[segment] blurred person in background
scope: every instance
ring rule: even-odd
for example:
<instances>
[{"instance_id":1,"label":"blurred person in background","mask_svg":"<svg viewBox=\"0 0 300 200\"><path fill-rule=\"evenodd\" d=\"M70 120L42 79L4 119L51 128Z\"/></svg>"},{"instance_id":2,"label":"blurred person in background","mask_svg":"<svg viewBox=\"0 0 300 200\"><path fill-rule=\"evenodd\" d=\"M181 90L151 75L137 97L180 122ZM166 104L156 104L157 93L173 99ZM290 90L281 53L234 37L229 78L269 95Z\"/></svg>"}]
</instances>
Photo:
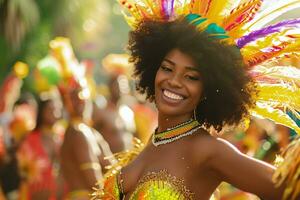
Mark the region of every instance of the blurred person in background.
<instances>
[{"instance_id":1,"label":"blurred person in background","mask_svg":"<svg viewBox=\"0 0 300 200\"><path fill-rule=\"evenodd\" d=\"M23 142L19 150L18 155L22 176L24 179L24 187L21 194L23 198L34 200L46 200L50 199L52 200L57 199L58 190L61 189L58 185L58 154L59 144L55 137L59 133L55 133L54 126L57 121L61 116L61 107L53 100L49 99L44 101L40 100L38 107L38 112L36 120L37 120L35 129L29 134Z\"/></svg>"},{"instance_id":2,"label":"blurred person in background","mask_svg":"<svg viewBox=\"0 0 300 200\"><path fill-rule=\"evenodd\" d=\"M22 141L30 131L34 128L35 124L35 105L30 96L24 94L19 100L22 81L16 74L11 73L11 74L7 76L0 90L2 95L0 101L0 128L1 126L2 151L0 159L0 182L3 195L6 198L10 200L19 199L19 190L21 179L18 167L18 161L16 155L17 150L19 146Z\"/></svg>"},{"instance_id":3,"label":"blurred person in background","mask_svg":"<svg viewBox=\"0 0 300 200\"><path fill-rule=\"evenodd\" d=\"M90 198L89 196L92 187L96 181L102 178L101 160L104 160L104 156L108 156L103 154L111 151L103 146L101 149L101 144L105 143L100 134L89 125L90 119L83 117L88 104L88 99L82 96L82 88L75 83L76 87L69 86L65 89L61 91L63 99L63 104L69 116L68 122L69 124L66 131L60 153L62 173L67 185L68 191L67 198L73 200L85 200Z\"/></svg>"},{"instance_id":4,"label":"blurred person in background","mask_svg":"<svg viewBox=\"0 0 300 200\"><path fill-rule=\"evenodd\" d=\"M95 124L111 146L113 153L119 152L125 149L131 148L132 138L136 137L145 142L147 142L150 135L156 126L155 119L156 114L148 105L144 104L145 101L141 101L141 96L133 95L132 93L131 86L132 64L128 62L129 56L126 54L108 54L102 61L103 67L109 78L107 83L108 93L107 98L99 97L96 101L96 107L94 117L96 123Z\"/></svg>"},{"instance_id":5,"label":"blurred person in background","mask_svg":"<svg viewBox=\"0 0 300 200\"><path fill-rule=\"evenodd\" d=\"M114 117L112 112L104 108L99 107L95 104L94 103L93 115L92 113L93 128L100 132L109 145L110 148L113 154L124 150L124 142L122 137L122 133L115 123Z\"/></svg>"}]
</instances>

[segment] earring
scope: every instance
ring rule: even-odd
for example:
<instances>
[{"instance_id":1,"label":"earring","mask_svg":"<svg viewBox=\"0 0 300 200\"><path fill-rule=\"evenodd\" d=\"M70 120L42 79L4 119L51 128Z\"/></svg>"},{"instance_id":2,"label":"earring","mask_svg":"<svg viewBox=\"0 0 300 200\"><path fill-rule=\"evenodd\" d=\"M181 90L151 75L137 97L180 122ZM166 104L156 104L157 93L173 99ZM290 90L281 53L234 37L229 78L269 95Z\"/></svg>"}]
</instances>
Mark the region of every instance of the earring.
<instances>
[{"instance_id":1,"label":"earring","mask_svg":"<svg viewBox=\"0 0 300 200\"><path fill-rule=\"evenodd\" d=\"M193 114L194 121L195 119L197 121L196 109L194 109Z\"/></svg>"}]
</instances>

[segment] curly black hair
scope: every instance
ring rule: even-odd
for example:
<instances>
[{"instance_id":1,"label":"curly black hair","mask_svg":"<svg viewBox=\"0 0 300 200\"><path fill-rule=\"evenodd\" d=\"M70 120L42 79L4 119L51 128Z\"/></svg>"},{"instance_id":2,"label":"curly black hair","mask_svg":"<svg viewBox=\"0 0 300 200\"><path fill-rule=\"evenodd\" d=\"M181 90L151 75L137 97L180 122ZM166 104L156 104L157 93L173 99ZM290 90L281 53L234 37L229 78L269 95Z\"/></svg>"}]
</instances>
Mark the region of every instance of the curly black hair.
<instances>
[{"instance_id":1,"label":"curly black hair","mask_svg":"<svg viewBox=\"0 0 300 200\"><path fill-rule=\"evenodd\" d=\"M196 112L197 120L208 128L212 126L217 130L221 130L224 125L234 125L239 123L242 118L249 115L249 108L253 107L255 103L252 97L256 94L256 88L252 79L248 76L244 62L239 49L234 45L225 44L219 40L211 38L206 32L197 30L195 26L188 23L184 18L182 18L169 22L152 21L148 20L140 22L138 28L130 32L128 48L131 54L130 61L134 63L135 68L134 75L138 78L137 85L137 90L142 93L150 100L154 100L154 84L156 73L167 53L174 49L178 49L182 52L189 55L198 63L199 69L203 79L204 90L202 100L197 107Z\"/></svg>"}]
</instances>

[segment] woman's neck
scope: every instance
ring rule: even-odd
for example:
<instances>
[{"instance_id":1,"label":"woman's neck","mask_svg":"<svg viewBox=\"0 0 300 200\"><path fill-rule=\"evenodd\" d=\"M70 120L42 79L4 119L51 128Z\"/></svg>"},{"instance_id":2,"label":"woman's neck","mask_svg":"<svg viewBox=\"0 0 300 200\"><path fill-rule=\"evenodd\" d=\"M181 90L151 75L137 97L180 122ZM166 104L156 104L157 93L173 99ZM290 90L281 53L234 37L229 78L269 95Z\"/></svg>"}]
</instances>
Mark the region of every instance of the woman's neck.
<instances>
[{"instance_id":1,"label":"woman's neck","mask_svg":"<svg viewBox=\"0 0 300 200\"><path fill-rule=\"evenodd\" d=\"M84 122L83 118L78 116L73 116L70 118L70 122L73 123L80 123Z\"/></svg>"},{"instance_id":2,"label":"woman's neck","mask_svg":"<svg viewBox=\"0 0 300 200\"><path fill-rule=\"evenodd\" d=\"M160 114L158 116L158 130L156 131L161 132L167 130L169 128L174 127L179 124L183 123L193 118L193 115L191 114L182 115L178 116L168 116Z\"/></svg>"},{"instance_id":3,"label":"woman's neck","mask_svg":"<svg viewBox=\"0 0 300 200\"><path fill-rule=\"evenodd\" d=\"M53 128L52 130L53 126L47 125L42 125L40 128L41 132L43 136L51 136L52 138L53 134Z\"/></svg>"}]
</instances>

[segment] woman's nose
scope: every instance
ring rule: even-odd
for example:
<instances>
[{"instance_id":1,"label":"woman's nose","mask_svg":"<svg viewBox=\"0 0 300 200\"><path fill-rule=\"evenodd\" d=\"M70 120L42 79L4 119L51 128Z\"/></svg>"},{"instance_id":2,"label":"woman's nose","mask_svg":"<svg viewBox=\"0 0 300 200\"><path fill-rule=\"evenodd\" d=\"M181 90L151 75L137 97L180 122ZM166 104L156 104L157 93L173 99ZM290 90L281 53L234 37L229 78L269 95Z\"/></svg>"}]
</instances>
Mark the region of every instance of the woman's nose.
<instances>
[{"instance_id":1,"label":"woman's nose","mask_svg":"<svg viewBox=\"0 0 300 200\"><path fill-rule=\"evenodd\" d=\"M169 76L168 82L171 87L180 87L182 86L182 82L181 77L177 74L172 75L170 78Z\"/></svg>"}]
</instances>

